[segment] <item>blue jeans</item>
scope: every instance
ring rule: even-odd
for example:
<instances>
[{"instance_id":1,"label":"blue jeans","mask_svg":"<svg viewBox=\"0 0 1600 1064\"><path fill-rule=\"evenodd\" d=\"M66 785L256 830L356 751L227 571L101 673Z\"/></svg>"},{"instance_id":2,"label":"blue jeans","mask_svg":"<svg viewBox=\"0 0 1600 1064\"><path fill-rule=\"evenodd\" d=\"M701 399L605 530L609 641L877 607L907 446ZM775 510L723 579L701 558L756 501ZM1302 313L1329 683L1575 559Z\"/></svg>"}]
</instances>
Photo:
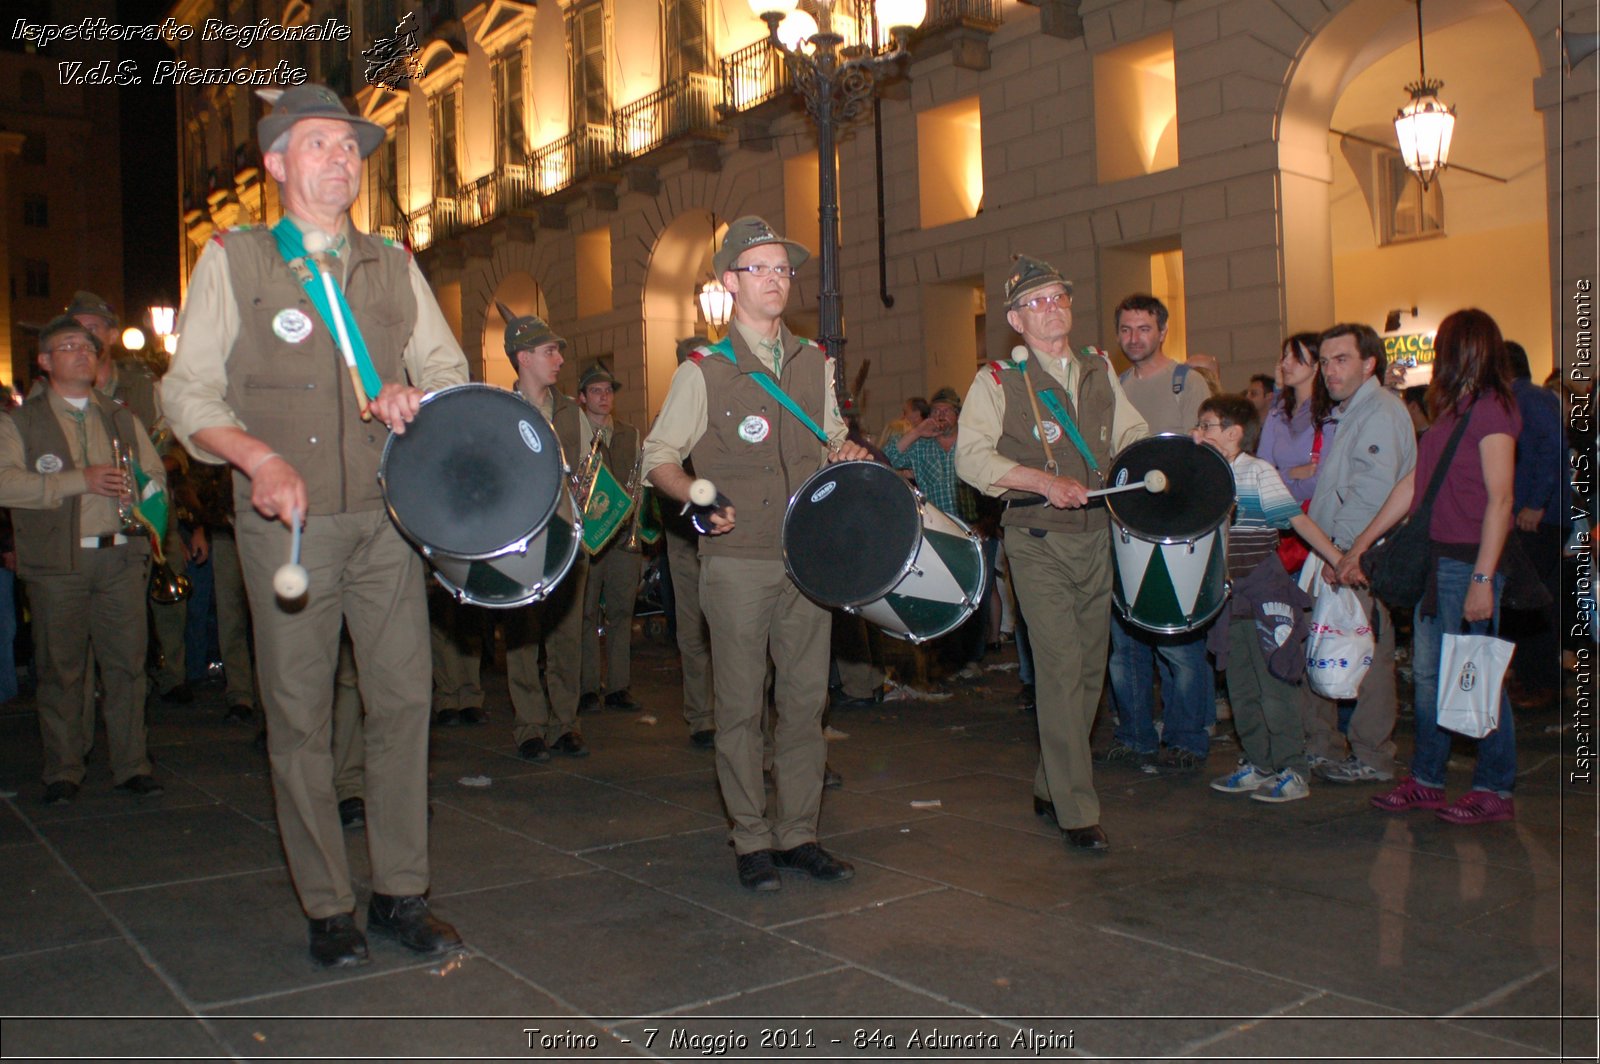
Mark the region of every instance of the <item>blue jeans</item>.
<instances>
[{"instance_id":1,"label":"blue jeans","mask_svg":"<svg viewBox=\"0 0 1600 1064\"><path fill-rule=\"evenodd\" d=\"M1112 700L1118 719L1114 741L1144 753L1153 753L1161 740L1169 747L1182 748L1203 757L1209 752L1209 737L1207 729L1215 713L1214 674L1207 659L1204 632L1174 636L1158 635L1134 629L1117 616L1112 622L1109 670ZM1159 741L1154 724L1152 666L1160 667L1163 702L1163 728Z\"/></svg>"},{"instance_id":2,"label":"blue jeans","mask_svg":"<svg viewBox=\"0 0 1600 1064\"><path fill-rule=\"evenodd\" d=\"M1415 610L1413 663L1416 739L1411 771L1414 780L1425 786L1443 789L1453 733L1438 728L1436 721L1440 665L1444 634L1461 632L1463 610L1473 566L1443 557L1438 562L1437 616L1424 617L1420 606ZM1513 715L1509 698L1502 683L1500 694L1500 715L1497 730L1477 741L1478 750L1472 783L1472 790L1492 791L1508 797L1515 787L1516 757ZM1494 580L1494 617L1467 626L1465 634L1485 634L1498 629L1500 598L1505 578L1497 573Z\"/></svg>"}]
</instances>

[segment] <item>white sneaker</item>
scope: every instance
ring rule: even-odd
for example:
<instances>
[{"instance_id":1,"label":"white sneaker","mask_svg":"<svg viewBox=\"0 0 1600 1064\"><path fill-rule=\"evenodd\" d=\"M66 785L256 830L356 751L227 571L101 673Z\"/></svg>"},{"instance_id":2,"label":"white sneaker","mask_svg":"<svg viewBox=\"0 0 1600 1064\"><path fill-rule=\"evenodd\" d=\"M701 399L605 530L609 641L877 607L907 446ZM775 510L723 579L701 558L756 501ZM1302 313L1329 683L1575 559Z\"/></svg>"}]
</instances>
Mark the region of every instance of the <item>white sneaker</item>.
<instances>
[{"instance_id":1,"label":"white sneaker","mask_svg":"<svg viewBox=\"0 0 1600 1064\"><path fill-rule=\"evenodd\" d=\"M1263 783L1249 796L1253 799L1266 802L1281 803L1309 797L1309 786L1303 777L1293 769L1285 769Z\"/></svg>"},{"instance_id":2,"label":"white sneaker","mask_svg":"<svg viewBox=\"0 0 1600 1064\"><path fill-rule=\"evenodd\" d=\"M1264 772L1242 758L1236 770L1225 776L1213 780L1210 785L1212 789L1226 793L1245 793L1254 791L1264 783L1275 778L1271 773Z\"/></svg>"}]
</instances>

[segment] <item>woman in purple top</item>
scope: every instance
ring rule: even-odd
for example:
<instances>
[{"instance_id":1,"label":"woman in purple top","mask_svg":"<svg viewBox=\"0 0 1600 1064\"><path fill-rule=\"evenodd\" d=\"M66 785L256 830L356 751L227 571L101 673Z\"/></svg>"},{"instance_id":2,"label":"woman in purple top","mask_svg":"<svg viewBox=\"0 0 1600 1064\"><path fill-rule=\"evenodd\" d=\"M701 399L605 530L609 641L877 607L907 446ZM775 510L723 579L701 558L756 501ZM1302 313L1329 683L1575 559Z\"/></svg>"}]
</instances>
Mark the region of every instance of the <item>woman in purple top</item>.
<instances>
[{"instance_id":1,"label":"woman in purple top","mask_svg":"<svg viewBox=\"0 0 1600 1064\"><path fill-rule=\"evenodd\" d=\"M1260 436L1256 454L1275 466L1295 500L1304 506L1314 494L1320 455L1331 442L1334 429L1331 401L1327 395L1318 368L1319 336L1315 333L1299 333L1285 341L1280 356L1279 369L1282 386L1269 411ZM1319 429L1322 437L1320 447L1315 445Z\"/></svg>"},{"instance_id":2,"label":"woman in purple top","mask_svg":"<svg viewBox=\"0 0 1600 1064\"><path fill-rule=\"evenodd\" d=\"M1430 809L1449 824L1476 824L1515 819L1512 797L1516 773L1514 726L1509 699L1502 684L1498 727L1479 741L1471 791L1446 806L1444 784L1452 734L1437 727L1437 695L1443 634L1463 630L1479 635L1498 625L1498 607L1505 576L1496 572L1512 523L1515 442L1521 424L1513 395L1508 357L1497 324L1482 310L1468 309L1447 316L1436 333L1434 371L1427 398L1432 425L1419 441L1416 468L1400 480L1370 525L1359 535L1339 567L1340 581L1360 583L1359 555L1404 516L1414 512L1436 468L1452 433L1464 418L1467 423L1431 512L1430 584L1414 614L1415 746L1410 779L1371 802L1381 810Z\"/></svg>"}]
</instances>

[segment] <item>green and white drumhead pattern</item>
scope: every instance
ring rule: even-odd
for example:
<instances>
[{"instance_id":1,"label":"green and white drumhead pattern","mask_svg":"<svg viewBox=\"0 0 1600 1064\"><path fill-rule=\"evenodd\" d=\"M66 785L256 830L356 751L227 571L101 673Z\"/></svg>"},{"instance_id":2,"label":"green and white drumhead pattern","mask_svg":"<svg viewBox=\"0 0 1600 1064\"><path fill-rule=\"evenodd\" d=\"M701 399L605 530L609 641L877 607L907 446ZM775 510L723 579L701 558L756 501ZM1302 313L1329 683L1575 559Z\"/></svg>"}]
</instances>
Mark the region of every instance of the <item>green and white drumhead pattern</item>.
<instances>
[{"instance_id":1,"label":"green and white drumhead pattern","mask_svg":"<svg viewBox=\"0 0 1600 1064\"><path fill-rule=\"evenodd\" d=\"M1125 534L1118 527L1112 530L1116 575L1113 598L1119 611L1131 624L1160 633L1188 632L1205 624L1224 606L1228 592L1226 573L1226 528L1225 524L1189 543L1162 544Z\"/></svg>"},{"instance_id":2,"label":"green and white drumhead pattern","mask_svg":"<svg viewBox=\"0 0 1600 1064\"><path fill-rule=\"evenodd\" d=\"M462 602L493 608L508 608L544 600L568 572L577 554L578 534L569 518L570 511L563 499L563 504L541 532L530 541L526 552L512 551L490 559L469 561L443 556L433 559L436 579Z\"/></svg>"},{"instance_id":3,"label":"green and white drumhead pattern","mask_svg":"<svg viewBox=\"0 0 1600 1064\"><path fill-rule=\"evenodd\" d=\"M859 608L856 612L869 622L883 628L887 634L919 644L949 632L965 621L972 613L986 586L981 544L959 524L931 506L923 508L924 532L912 569L886 596Z\"/></svg>"}]
</instances>

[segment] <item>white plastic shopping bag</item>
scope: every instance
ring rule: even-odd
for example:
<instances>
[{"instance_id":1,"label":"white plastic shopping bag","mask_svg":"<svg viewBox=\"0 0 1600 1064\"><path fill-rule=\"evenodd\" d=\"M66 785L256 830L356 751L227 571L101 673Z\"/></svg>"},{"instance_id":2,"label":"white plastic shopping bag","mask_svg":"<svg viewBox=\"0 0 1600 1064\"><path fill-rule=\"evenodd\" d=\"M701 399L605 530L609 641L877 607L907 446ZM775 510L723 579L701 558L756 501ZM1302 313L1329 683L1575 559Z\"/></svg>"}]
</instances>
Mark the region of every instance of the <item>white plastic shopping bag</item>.
<instances>
[{"instance_id":1,"label":"white plastic shopping bag","mask_svg":"<svg viewBox=\"0 0 1600 1064\"><path fill-rule=\"evenodd\" d=\"M1475 738L1483 738L1496 730L1499 721L1502 685L1514 650L1514 643L1493 636L1444 634L1438 684L1437 723L1440 728Z\"/></svg>"},{"instance_id":2,"label":"white plastic shopping bag","mask_svg":"<svg viewBox=\"0 0 1600 1064\"><path fill-rule=\"evenodd\" d=\"M1371 627L1358 598L1350 588L1330 586L1321 576L1322 564L1313 557L1302 569L1300 584L1314 599L1307 649L1307 682L1315 693L1329 699L1350 699L1358 696L1361 683L1371 664L1375 645Z\"/></svg>"}]
</instances>

